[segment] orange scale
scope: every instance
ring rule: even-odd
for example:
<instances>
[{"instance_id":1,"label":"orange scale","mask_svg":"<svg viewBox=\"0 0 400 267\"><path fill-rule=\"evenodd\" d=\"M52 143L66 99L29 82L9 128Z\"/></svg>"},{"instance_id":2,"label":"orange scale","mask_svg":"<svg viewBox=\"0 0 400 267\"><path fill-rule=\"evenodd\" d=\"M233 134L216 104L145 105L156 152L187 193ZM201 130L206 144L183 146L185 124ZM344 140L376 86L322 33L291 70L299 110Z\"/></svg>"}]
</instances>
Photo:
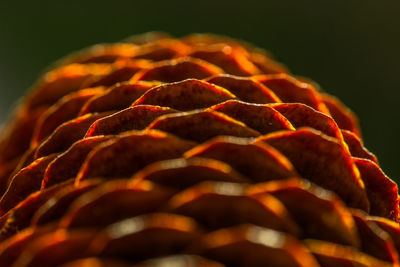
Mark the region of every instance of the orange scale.
<instances>
[{"instance_id":1,"label":"orange scale","mask_svg":"<svg viewBox=\"0 0 400 267\"><path fill-rule=\"evenodd\" d=\"M15 261L15 266L29 266L33 267L52 266L59 266L72 260L78 259L91 256L88 250L88 246L93 238L95 237L95 232L88 229L84 231L75 231L71 232L62 229L49 233L38 238L27 247Z\"/></svg>"},{"instance_id":2,"label":"orange scale","mask_svg":"<svg viewBox=\"0 0 400 267\"><path fill-rule=\"evenodd\" d=\"M5 164L0 165L0 195L3 195L4 193L7 189L9 185L10 179L11 178L16 174L17 170L22 169L20 168L19 167L20 163L19 162L23 159L17 158L11 161L10 161Z\"/></svg>"},{"instance_id":3,"label":"orange scale","mask_svg":"<svg viewBox=\"0 0 400 267\"><path fill-rule=\"evenodd\" d=\"M365 184L365 188L370 204L370 214L372 215L384 217L392 220L399 223L399 206L398 187L396 183L384 174L379 165L370 160L357 158L352 158L361 174L361 178Z\"/></svg>"},{"instance_id":4,"label":"orange scale","mask_svg":"<svg viewBox=\"0 0 400 267\"><path fill-rule=\"evenodd\" d=\"M324 241L316 240L309 239L304 241L305 245L318 261L321 266L328 267L334 267L338 266L349 267L357 266L390 267L395 266L391 263L385 262L374 257L364 253L354 248L333 243Z\"/></svg>"},{"instance_id":5,"label":"orange scale","mask_svg":"<svg viewBox=\"0 0 400 267\"><path fill-rule=\"evenodd\" d=\"M335 97L325 94L321 94L322 100L326 106L329 110L329 112L335 121L341 129L349 130L359 137L361 138L361 132L357 118L353 112Z\"/></svg>"},{"instance_id":6,"label":"orange scale","mask_svg":"<svg viewBox=\"0 0 400 267\"><path fill-rule=\"evenodd\" d=\"M67 95L62 98L53 105L42 114L36 125L34 133L31 142L31 147L35 148L46 138L60 125L65 122L71 120L75 118L79 115L80 110L85 103L92 97L100 93L104 90L102 86L98 88L93 88L81 90Z\"/></svg>"},{"instance_id":7,"label":"orange scale","mask_svg":"<svg viewBox=\"0 0 400 267\"><path fill-rule=\"evenodd\" d=\"M137 73L132 77L132 81L144 80L149 81L174 82L180 81L191 78L196 79L203 79L210 76L217 74L224 73L220 68L205 61L188 57L181 58L154 63L153 67L147 70L143 70Z\"/></svg>"},{"instance_id":8,"label":"orange scale","mask_svg":"<svg viewBox=\"0 0 400 267\"><path fill-rule=\"evenodd\" d=\"M259 143L255 143L251 140L243 138L223 137L217 137L207 142L195 147L184 154L185 158L201 157L210 158L224 162L228 164L245 176L250 178L252 182L289 178L298 175L296 171L288 159L285 158L282 154L272 147L266 144Z\"/></svg>"},{"instance_id":9,"label":"orange scale","mask_svg":"<svg viewBox=\"0 0 400 267\"><path fill-rule=\"evenodd\" d=\"M180 189L183 189L204 181L216 181L238 183L245 183L249 181L239 174L228 165L222 162L215 160L203 158L192 158L188 159L178 158L180 159L175 159L157 162L147 166L142 170L138 172L133 176L132 181L134 183L139 183L143 181L150 181L163 186Z\"/></svg>"},{"instance_id":10,"label":"orange scale","mask_svg":"<svg viewBox=\"0 0 400 267\"><path fill-rule=\"evenodd\" d=\"M16 234L30 225L33 217L36 211L51 198L55 195L66 186L70 185L73 181L70 180L55 186L46 190L38 191L30 195L12 209L2 216L0 220L2 220L2 218L6 218L5 223L1 223L0 236L0 241L3 241Z\"/></svg>"},{"instance_id":11,"label":"orange scale","mask_svg":"<svg viewBox=\"0 0 400 267\"><path fill-rule=\"evenodd\" d=\"M136 73L141 70L150 68L152 64L145 60L119 60L112 65L112 68L109 73L105 74L101 76L95 76L88 79L85 82L82 86L84 88L88 87L105 86L111 86L119 82L127 81Z\"/></svg>"},{"instance_id":12,"label":"orange scale","mask_svg":"<svg viewBox=\"0 0 400 267\"><path fill-rule=\"evenodd\" d=\"M294 221L293 221L285 207L280 201L271 195L249 196L245 194L246 186L237 183L215 182L205 182L200 184L193 186L175 195L167 204L167 210L171 212L181 214L193 218L202 225L208 229L216 229L234 226L239 224L248 223L280 231L287 232L293 235L298 236L301 231Z\"/></svg>"},{"instance_id":13,"label":"orange scale","mask_svg":"<svg viewBox=\"0 0 400 267\"><path fill-rule=\"evenodd\" d=\"M48 109L43 107L30 111L29 112L26 108L22 108L19 110L19 114L11 118L10 125L4 129L2 135L0 139L0 166L7 166L9 162L14 160L18 161L25 152L30 146L30 141L34 132L35 126L41 115Z\"/></svg>"},{"instance_id":14,"label":"orange scale","mask_svg":"<svg viewBox=\"0 0 400 267\"><path fill-rule=\"evenodd\" d=\"M198 240L200 234L197 224L192 219L182 216L163 213L154 213L130 218L106 227L92 242L90 249L94 254L106 258L124 258L135 262L157 257L178 254L184 252L188 245Z\"/></svg>"},{"instance_id":15,"label":"orange scale","mask_svg":"<svg viewBox=\"0 0 400 267\"><path fill-rule=\"evenodd\" d=\"M138 59L147 59L155 61L167 60L170 59L186 55L188 51L189 47L177 39L165 38L166 39L157 40L153 42L147 43L139 46L133 58Z\"/></svg>"},{"instance_id":16,"label":"orange scale","mask_svg":"<svg viewBox=\"0 0 400 267\"><path fill-rule=\"evenodd\" d=\"M91 77L101 76L109 73L113 66L109 64L70 64L72 65L63 66L49 72L35 85L35 90L28 96L24 102L28 110L31 110L38 107L51 105L64 96L70 93L81 89L84 82Z\"/></svg>"},{"instance_id":17,"label":"orange scale","mask_svg":"<svg viewBox=\"0 0 400 267\"><path fill-rule=\"evenodd\" d=\"M228 101L221 103L211 107L206 110L216 111L227 115L230 117L242 122L249 127L256 130L262 134L266 134L277 131L282 130L295 130L295 129L287 118L286 118L279 112L272 107L266 105L256 104L252 104L236 100L228 100Z\"/></svg>"},{"instance_id":18,"label":"orange scale","mask_svg":"<svg viewBox=\"0 0 400 267\"><path fill-rule=\"evenodd\" d=\"M100 136L98 137L86 138L78 141L71 146L67 151L58 156L51 162L49 164L46 170L45 170L41 186L42 190L64 181L75 178L89 153L97 146L102 143L107 141L113 138L112 136Z\"/></svg>"},{"instance_id":19,"label":"orange scale","mask_svg":"<svg viewBox=\"0 0 400 267\"><path fill-rule=\"evenodd\" d=\"M36 210L32 218L31 222L31 226L37 229L41 229L45 225L49 225L58 224L58 220L60 220L69 209L74 200L78 198L82 195L93 190L104 183L101 179L90 179L90 180L83 182L76 186L72 184L69 184L61 189Z\"/></svg>"},{"instance_id":20,"label":"orange scale","mask_svg":"<svg viewBox=\"0 0 400 267\"><path fill-rule=\"evenodd\" d=\"M302 238L313 238L350 246L359 247L360 243L356 226L351 214L343 203L330 191L325 190L298 178L294 178L289 180L275 181L253 185L248 188L247 194L251 196L257 196L265 194L271 195L280 200L287 209L294 220L303 230L303 234Z\"/></svg>"},{"instance_id":21,"label":"orange scale","mask_svg":"<svg viewBox=\"0 0 400 267\"><path fill-rule=\"evenodd\" d=\"M366 220L366 214L360 211L352 210L353 216L356 223L361 241L361 251L366 253L383 261L391 263L394 266L399 266L399 256L393 243L388 233L384 232L378 225L373 222Z\"/></svg>"},{"instance_id":22,"label":"orange scale","mask_svg":"<svg viewBox=\"0 0 400 267\"><path fill-rule=\"evenodd\" d=\"M194 51L190 52L188 56L201 59L211 63L219 67L229 74L241 76L249 76L257 74L260 74L260 70L247 58L247 53L242 53L242 50L236 50L235 48L225 44L214 44L207 46L194 48Z\"/></svg>"},{"instance_id":23,"label":"orange scale","mask_svg":"<svg viewBox=\"0 0 400 267\"><path fill-rule=\"evenodd\" d=\"M54 153L58 153L66 151L72 145L84 137L87 131L90 127L95 121L108 115L112 114L112 112L105 112L107 113L87 114L79 117L70 121L64 123L58 127L56 129L45 141L40 144L36 151L35 159Z\"/></svg>"},{"instance_id":24,"label":"orange scale","mask_svg":"<svg viewBox=\"0 0 400 267\"><path fill-rule=\"evenodd\" d=\"M385 218L379 217L374 217L368 216L365 218L368 222L372 222L379 226L378 227L384 231L388 234L389 234L394 246L396 247L398 253L400 250L400 228L399 224L391 220Z\"/></svg>"},{"instance_id":25,"label":"orange scale","mask_svg":"<svg viewBox=\"0 0 400 267\"><path fill-rule=\"evenodd\" d=\"M82 195L73 202L61 220L60 225L61 228L101 228L124 219L153 212L159 211L172 195L171 191L145 184L144 186L140 184L132 185L125 181L117 181L109 182L89 192Z\"/></svg>"},{"instance_id":26,"label":"orange scale","mask_svg":"<svg viewBox=\"0 0 400 267\"><path fill-rule=\"evenodd\" d=\"M228 116L218 112L212 111L194 111L190 112L184 112L164 115L158 118L151 124L146 129L155 129L173 134L181 138L191 140L198 142L202 142L219 135L229 135L241 137L255 137L261 135L258 131L251 129L241 122L235 120Z\"/></svg>"},{"instance_id":27,"label":"orange scale","mask_svg":"<svg viewBox=\"0 0 400 267\"><path fill-rule=\"evenodd\" d=\"M258 81L274 92L284 103L302 103L307 105L319 111L328 115L330 114L328 109L322 101L320 94L315 89L312 85L308 83L302 82L287 74L281 73L282 74L266 75L261 75L253 77Z\"/></svg>"},{"instance_id":28,"label":"orange scale","mask_svg":"<svg viewBox=\"0 0 400 267\"><path fill-rule=\"evenodd\" d=\"M79 63L83 64L94 63L113 63L117 60L123 58L129 58L133 56L137 48L137 46L133 44L121 43L115 44L100 44L92 46L79 52L75 53L61 61L61 64Z\"/></svg>"},{"instance_id":29,"label":"orange scale","mask_svg":"<svg viewBox=\"0 0 400 267\"><path fill-rule=\"evenodd\" d=\"M157 118L163 115L177 112L176 110L165 107L146 105L138 105L123 110L106 117L100 119L93 123L87 132L85 137L89 137L103 135L116 135L126 131L135 130L143 130L152 122Z\"/></svg>"},{"instance_id":30,"label":"orange scale","mask_svg":"<svg viewBox=\"0 0 400 267\"><path fill-rule=\"evenodd\" d=\"M182 52L177 49L173 47L154 47L150 49L144 49L140 50L140 53L138 53L132 58L139 59L146 59L156 61L167 60L182 56Z\"/></svg>"},{"instance_id":31,"label":"orange scale","mask_svg":"<svg viewBox=\"0 0 400 267\"><path fill-rule=\"evenodd\" d=\"M236 96L241 100L246 102L262 104L269 103L278 103L282 101L273 92L261 83L251 78L234 76L225 74L220 74L204 79L208 82L222 87L226 89Z\"/></svg>"},{"instance_id":32,"label":"orange scale","mask_svg":"<svg viewBox=\"0 0 400 267\"><path fill-rule=\"evenodd\" d=\"M277 62L269 57L262 51L258 51L256 52L252 52L249 57L249 59L257 68L261 70L262 73L268 74L289 73L289 70L282 64Z\"/></svg>"},{"instance_id":33,"label":"orange scale","mask_svg":"<svg viewBox=\"0 0 400 267\"><path fill-rule=\"evenodd\" d=\"M364 184L360 177L360 174L349 153L342 143L336 139L325 135L319 131L309 128L301 128L295 131L284 131L270 134L256 139L259 141L265 142L274 147L289 159L301 176L317 184L326 189L331 190L340 196L346 204L352 207L361 209L367 211L371 208L367 197Z\"/></svg>"},{"instance_id":34,"label":"orange scale","mask_svg":"<svg viewBox=\"0 0 400 267\"><path fill-rule=\"evenodd\" d=\"M124 82L115 85L111 87L107 90L102 93L95 96L88 100L82 108L79 115L84 115L90 113L102 112L116 110L120 110L128 107L143 94L158 83L144 82L140 82L134 83L128 82Z\"/></svg>"},{"instance_id":35,"label":"orange scale","mask_svg":"<svg viewBox=\"0 0 400 267\"><path fill-rule=\"evenodd\" d=\"M8 186L10 181L21 169L22 169L26 167L32 163L35 159L34 157L36 152L36 149L34 148L30 148L30 149L26 151L24 155L21 156L17 165L11 174L8 179Z\"/></svg>"},{"instance_id":36,"label":"orange scale","mask_svg":"<svg viewBox=\"0 0 400 267\"><path fill-rule=\"evenodd\" d=\"M286 266L309 267L316 267L320 266L308 250L296 238L284 233L270 229L251 225L244 225L231 228L222 229L205 235L195 244L191 250L196 254L209 258L230 266L272 266L281 267Z\"/></svg>"},{"instance_id":37,"label":"orange scale","mask_svg":"<svg viewBox=\"0 0 400 267\"><path fill-rule=\"evenodd\" d=\"M187 79L187 80L155 87L149 90L133 103L133 106L140 105L156 105L171 108L182 111L186 111L208 107L236 97L231 93L223 88L206 82L194 79Z\"/></svg>"},{"instance_id":38,"label":"orange scale","mask_svg":"<svg viewBox=\"0 0 400 267\"><path fill-rule=\"evenodd\" d=\"M0 213L4 214L15 206L22 201L32 193L36 191L40 190L40 186L42 182L45 171L49 163L58 155L53 154L48 156L38 159L26 167L21 170L11 179L9 187L0 200Z\"/></svg>"},{"instance_id":39,"label":"orange scale","mask_svg":"<svg viewBox=\"0 0 400 267\"><path fill-rule=\"evenodd\" d=\"M237 50L240 50L242 54L248 55L248 51L252 51L260 48L256 48L251 44L241 40L237 40L226 36L221 35L209 34L204 34L194 33L196 34L191 34L180 39L182 42L194 48L202 48L212 45L227 45Z\"/></svg>"},{"instance_id":40,"label":"orange scale","mask_svg":"<svg viewBox=\"0 0 400 267\"><path fill-rule=\"evenodd\" d=\"M343 136L335 121L330 117L306 105L298 103L292 103L286 104L273 104L270 106L278 111L284 116L292 123L294 127L298 128L303 127L308 127L313 128L320 131L329 136L336 138L341 141L343 141Z\"/></svg>"},{"instance_id":41,"label":"orange scale","mask_svg":"<svg viewBox=\"0 0 400 267\"><path fill-rule=\"evenodd\" d=\"M78 184L83 180L93 177L100 177L113 178L130 176L144 167L149 164L157 161L181 157L180 156L185 152L195 146L195 143L188 141L157 131L145 131L143 132L131 131L117 137L96 147L87 157L76 178L76 184Z\"/></svg>"},{"instance_id":42,"label":"orange scale","mask_svg":"<svg viewBox=\"0 0 400 267\"><path fill-rule=\"evenodd\" d=\"M378 161L376 156L367 150L364 146L362 141L360 137L355 134L355 133L348 130L343 129L342 132L343 137L349 149L352 156L355 157L367 159L372 161L378 164Z\"/></svg>"},{"instance_id":43,"label":"orange scale","mask_svg":"<svg viewBox=\"0 0 400 267\"><path fill-rule=\"evenodd\" d=\"M14 236L3 242L0 251L0 261L3 266L12 266L25 249L37 239L46 234L54 230L54 225L50 225L40 228L29 228L25 229Z\"/></svg>"}]
</instances>

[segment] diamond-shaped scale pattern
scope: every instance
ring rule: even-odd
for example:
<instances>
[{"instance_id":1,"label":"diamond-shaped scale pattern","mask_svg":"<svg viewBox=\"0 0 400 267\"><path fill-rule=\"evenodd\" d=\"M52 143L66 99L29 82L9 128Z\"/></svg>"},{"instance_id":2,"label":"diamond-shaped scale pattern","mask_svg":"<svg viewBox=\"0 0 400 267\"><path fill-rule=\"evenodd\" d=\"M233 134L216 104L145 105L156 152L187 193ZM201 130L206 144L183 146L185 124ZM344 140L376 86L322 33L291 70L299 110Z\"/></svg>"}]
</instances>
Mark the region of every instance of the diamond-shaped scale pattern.
<instances>
[{"instance_id":1,"label":"diamond-shaped scale pattern","mask_svg":"<svg viewBox=\"0 0 400 267\"><path fill-rule=\"evenodd\" d=\"M151 33L130 38L121 43L97 45L60 60L38 81L16 110L1 134L0 147L0 260L1 266L305 266L399 266L400 233L398 188L396 184L383 173L375 156L364 147L356 116L337 99L323 92L312 82L292 75L283 65L274 61L269 54L246 43L223 37L197 34L178 39L163 34Z\"/></svg>"}]
</instances>

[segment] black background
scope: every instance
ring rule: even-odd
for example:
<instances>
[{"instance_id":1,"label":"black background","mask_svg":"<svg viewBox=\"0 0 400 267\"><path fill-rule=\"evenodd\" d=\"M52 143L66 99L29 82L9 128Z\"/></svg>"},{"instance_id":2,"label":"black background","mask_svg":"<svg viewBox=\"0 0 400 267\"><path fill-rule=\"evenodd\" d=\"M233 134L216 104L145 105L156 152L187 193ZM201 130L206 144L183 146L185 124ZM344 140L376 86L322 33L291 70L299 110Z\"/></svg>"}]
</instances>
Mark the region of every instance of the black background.
<instances>
[{"instance_id":1,"label":"black background","mask_svg":"<svg viewBox=\"0 0 400 267\"><path fill-rule=\"evenodd\" d=\"M393 179L400 178L399 152L400 148L399 132L400 60L400 0L330 0L220 1L216 0L188 1L167 0L161 1L142 0L138 1L53 1L0 1L0 121L6 117L13 104L34 81L47 65L72 51L100 42L114 42L133 34L156 30L164 31L179 37L194 32L212 32L246 40L272 52L278 60L286 64L294 74L310 77L321 85L323 89L337 96L357 113L360 119L366 146L377 155L384 170Z\"/></svg>"}]
</instances>

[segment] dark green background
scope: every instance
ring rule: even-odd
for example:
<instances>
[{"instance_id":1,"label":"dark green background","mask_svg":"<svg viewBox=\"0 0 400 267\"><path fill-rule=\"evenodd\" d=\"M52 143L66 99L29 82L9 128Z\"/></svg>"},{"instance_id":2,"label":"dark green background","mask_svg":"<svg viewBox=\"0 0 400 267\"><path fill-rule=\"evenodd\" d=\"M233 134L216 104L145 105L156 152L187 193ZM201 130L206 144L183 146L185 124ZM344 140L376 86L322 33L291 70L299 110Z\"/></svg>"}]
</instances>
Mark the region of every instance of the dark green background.
<instances>
[{"instance_id":1,"label":"dark green background","mask_svg":"<svg viewBox=\"0 0 400 267\"><path fill-rule=\"evenodd\" d=\"M55 1L1 1L0 9L0 120L3 120L12 105L34 81L42 70L50 63L70 52L98 42L113 42L133 34L153 30L161 30L179 36L194 32L210 32L228 35L246 40L271 51L279 61L283 62L296 74L312 78L327 91L337 96L359 115L366 146L378 156L385 172L394 179L400 178L400 162L398 162L400 145L399 135L400 57L400 0L328 0L222 1L152 1L148 0L136 1Z\"/></svg>"}]
</instances>

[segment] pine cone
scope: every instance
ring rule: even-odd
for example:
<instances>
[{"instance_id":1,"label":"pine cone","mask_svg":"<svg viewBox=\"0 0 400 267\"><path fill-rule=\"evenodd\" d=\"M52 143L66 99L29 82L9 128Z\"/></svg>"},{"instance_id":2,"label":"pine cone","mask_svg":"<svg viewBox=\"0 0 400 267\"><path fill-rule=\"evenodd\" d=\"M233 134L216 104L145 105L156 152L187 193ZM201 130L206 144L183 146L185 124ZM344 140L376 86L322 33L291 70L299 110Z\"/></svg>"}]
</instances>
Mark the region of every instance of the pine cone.
<instances>
[{"instance_id":1,"label":"pine cone","mask_svg":"<svg viewBox=\"0 0 400 267\"><path fill-rule=\"evenodd\" d=\"M152 33L131 38L120 43L95 46L61 60L42 76L17 109L2 133L0 143L0 241L0 266L171 266L278 266L398 266L400 246L399 209L397 185L383 173L375 156L364 148L357 120L351 111L335 98L325 93L312 81L291 75L284 66L274 61L269 54L247 43L210 35L193 35L180 39L161 34Z\"/></svg>"}]
</instances>

